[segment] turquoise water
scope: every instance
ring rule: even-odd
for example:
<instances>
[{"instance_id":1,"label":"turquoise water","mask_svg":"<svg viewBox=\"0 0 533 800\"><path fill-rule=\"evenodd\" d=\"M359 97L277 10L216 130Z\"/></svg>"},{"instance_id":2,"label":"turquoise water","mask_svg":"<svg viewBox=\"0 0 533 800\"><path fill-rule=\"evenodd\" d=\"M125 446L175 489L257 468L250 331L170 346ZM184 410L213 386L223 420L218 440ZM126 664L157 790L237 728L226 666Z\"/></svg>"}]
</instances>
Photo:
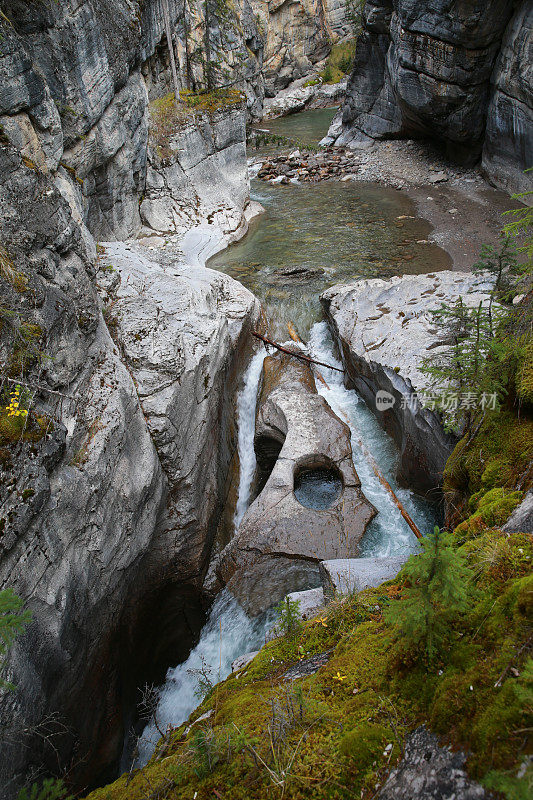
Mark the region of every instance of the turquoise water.
<instances>
[{"instance_id":1,"label":"turquoise water","mask_svg":"<svg viewBox=\"0 0 533 800\"><path fill-rule=\"evenodd\" d=\"M316 146L325 135L337 111L337 107L333 108L316 109L289 115L272 120L265 120L255 126L256 130L267 131L278 136L282 136L306 146Z\"/></svg>"},{"instance_id":2,"label":"turquoise water","mask_svg":"<svg viewBox=\"0 0 533 800\"><path fill-rule=\"evenodd\" d=\"M426 241L431 228L430 224L416 217L413 203L399 191L371 183L331 181L315 184L273 185L256 180L252 182L252 197L263 205L266 212L252 222L249 233L243 239L209 261L208 266L225 272L241 282L263 301L272 324L271 333L287 339L287 322L292 321L305 339L313 324L321 319L320 293L333 284L360 278L388 278L394 275L430 272L451 267L449 256L437 245L416 243Z\"/></svg>"}]
</instances>

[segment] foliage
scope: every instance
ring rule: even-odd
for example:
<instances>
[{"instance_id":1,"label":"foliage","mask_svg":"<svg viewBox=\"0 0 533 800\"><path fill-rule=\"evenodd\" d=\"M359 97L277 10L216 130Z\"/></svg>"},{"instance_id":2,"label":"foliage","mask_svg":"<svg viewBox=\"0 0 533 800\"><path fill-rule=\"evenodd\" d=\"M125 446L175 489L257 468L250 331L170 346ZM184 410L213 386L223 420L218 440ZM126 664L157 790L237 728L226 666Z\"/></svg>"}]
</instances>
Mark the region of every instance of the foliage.
<instances>
[{"instance_id":1,"label":"foliage","mask_svg":"<svg viewBox=\"0 0 533 800\"><path fill-rule=\"evenodd\" d=\"M40 787L36 782L28 789L24 788L19 792L17 800L73 800L73 795L67 795L67 791L62 780L46 779Z\"/></svg>"},{"instance_id":2,"label":"foliage","mask_svg":"<svg viewBox=\"0 0 533 800\"><path fill-rule=\"evenodd\" d=\"M526 267L518 264L518 253L511 236L504 236L499 247L483 244L479 261L473 265L473 271L479 273L489 273L494 280L493 291L490 297L504 297L509 294L516 285L516 277L525 273Z\"/></svg>"},{"instance_id":3,"label":"foliage","mask_svg":"<svg viewBox=\"0 0 533 800\"><path fill-rule=\"evenodd\" d=\"M210 695L214 687L216 682L214 679L212 667L208 663L203 655L201 657L201 663L199 668L191 669L187 670L190 675L194 676L197 680L197 686L195 690L195 694L198 699L202 700Z\"/></svg>"},{"instance_id":4,"label":"foliage","mask_svg":"<svg viewBox=\"0 0 533 800\"><path fill-rule=\"evenodd\" d=\"M527 263L530 268L533 266L533 205L526 206L506 211L504 215L509 217L509 221L504 225L503 234L509 237L518 237L523 240L518 250L526 255ZM533 190L512 195L512 199L518 200L522 202L527 202L533 194ZM527 173L532 170L526 170Z\"/></svg>"},{"instance_id":5,"label":"foliage","mask_svg":"<svg viewBox=\"0 0 533 800\"><path fill-rule=\"evenodd\" d=\"M355 53L356 43L356 39L346 41L333 45L324 69L320 74L324 83L335 84L344 78L351 70Z\"/></svg>"},{"instance_id":6,"label":"foliage","mask_svg":"<svg viewBox=\"0 0 533 800\"><path fill-rule=\"evenodd\" d=\"M505 376L499 366L505 355L499 357L495 342L495 327L503 313L494 309L490 301L482 302L472 308L460 296L457 301L449 306L443 305L438 309L431 312L433 325L437 328L440 342L445 345L422 362L421 369L431 379L428 390L429 402L443 412L447 429L459 429L463 423L470 429L476 408L490 405L494 408L500 404L506 391Z\"/></svg>"},{"instance_id":7,"label":"foliage","mask_svg":"<svg viewBox=\"0 0 533 800\"><path fill-rule=\"evenodd\" d=\"M288 595L277 607L276 610L278 617L276 629L282 637L292 640L298 635L302 628L302 623L299 612L299 602L290 599Z\"/></svg>"},{"instance_id":8,"label":"foliage","mask_svg":"<svg viewBox=\"0 0 533 800\"><path fill-rule=\"evenodd\" d=\"M43 781L40 787L36 782L29 788L24 788L19 792L17 800L74 800L73 796L68 794L65 786L62 780L58 780L51 778Z\"/></svg>"},{"instance_id":9,"label":"foliage","mask_svg":"<svg viewBox=\"0 0 533 800\"><path fill-rule=\"evenodd\" d=\"M471 574L462 556L453 549L450 535L435 526L434 532L421 540L423 551L420 555L412 555L399 576L407 585L402 594L402 598L391 603L384 617L396 630L402 648L410 656L417 650L417 657L426 656L430 663L441 653L448 639L450 621L467 608L468 584Z\"/></svg>"},{"instance_id":10,"label":"foliage","mask_svg":"<svg viewBox=\"0 0 533 800\"><path fill-rule=\"evenodd\" d=\"M22 633L31 620L31 613L28 611L22 611L23 601L10 589L0 591L0 669L2 669L8 650L18 635ZM15 688L9 683L0 678L0 688L7 689Z\"/></svg>"}]
</instances>

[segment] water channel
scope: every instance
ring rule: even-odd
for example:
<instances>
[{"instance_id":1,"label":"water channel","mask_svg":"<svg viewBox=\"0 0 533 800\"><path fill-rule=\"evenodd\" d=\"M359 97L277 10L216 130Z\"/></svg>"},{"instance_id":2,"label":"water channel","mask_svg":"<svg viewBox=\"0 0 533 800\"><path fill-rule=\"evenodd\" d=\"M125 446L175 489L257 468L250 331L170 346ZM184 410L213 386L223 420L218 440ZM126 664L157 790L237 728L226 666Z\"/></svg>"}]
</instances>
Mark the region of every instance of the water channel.
<instances>
[{"instance_id":1,"label":"water channel","mask_svg":"<svg viewBox=\"0 0 533 800\"><path fill-rule=\"evenodd\" d=\"M426 241L432 226L416 216L412 202L398 191L375 184L335 181L311 185L269 185L253 179L251 196L265 207L265 213L255 220L245 238L210 260L209 267L226 272L249 288L265 304L271 337L283 341L287 339L287 322L292 322L309 345L313 358L340 367L327 324L322 317L319 295L326 287L354 279L423 273L450 267L450 258L441 248ZM232 661L243 653L260 647L269 623L268 616L251 621L226 590L216 600L196 646L185 663L169 670L161 692L157 716L160 729L183 722L198 704L199 669L210 668L213 681L221 680L230 672ZM435 508L396 483L397 448L356 391L345 388L342 373L322 369L328 387L317 381L317 388L334 410L364 442L420 529L429 531L436 521ZM417 550L417 541L360 450L354 442L353 456L364 494L379 512L368 528L361 546L361 556L405 555ZM261 347L247 368L238 400L240 478L235 519L236 529L249 504L255 468L253 444L256 400L264 352ZM268 124L271 131L314 145L325 132L333 111L307 111ZM319 503L336 489L324 475L324 485L298 487L309 503ZM159 736L153 724L147 727L140 744L140 763L147 761Z\"/></svg>"}]
</instances>

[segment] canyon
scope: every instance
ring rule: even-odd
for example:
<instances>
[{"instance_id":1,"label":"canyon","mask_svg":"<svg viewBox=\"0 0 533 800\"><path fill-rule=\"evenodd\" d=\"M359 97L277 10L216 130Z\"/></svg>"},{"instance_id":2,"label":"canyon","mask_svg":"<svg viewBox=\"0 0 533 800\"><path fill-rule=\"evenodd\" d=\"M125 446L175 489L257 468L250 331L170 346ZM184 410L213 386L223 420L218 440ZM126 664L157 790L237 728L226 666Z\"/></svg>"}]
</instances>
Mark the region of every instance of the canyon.
<instances>
[{"instance_id":1,"label":"canyon","mask_svg":"<svg viewBox=\"0 0 533 800\"><path fill-rule=\"evenodd\" d=\"M10 799L30 774L68 772L76 790L90 789L116 777L138 688L145 680L160 684L169 665L183 663L196 644L215 593L227 584L254 614L291 592L319 582L319 561L357 555L362 534L375 513L374 498L361 490L361 469L333 396L345 390L329 372L327 390L309 372L276 356L264 368L253 436L264 487L245 510L238 536L233 537L239 463L238 403L245 371L257 352L251 332L269 325L259 299L237 279L205 266L209 258L244 236L263 209L250 197L245 128L283 100L283 91L306 91L306 105L319 90L301 86L324 67L333 41L351 38L355 26L347 4L334 0L241 0L218 9L212 33L216 78L239 89L208 109L184 103L164 147L153 137L158 105L173 90L162 0L67 0L63 3L2 0L0 18L0 237L2 326L0 332L3 390L23 383L30 395L35 418L46 422L16 448L0 447L0 587L12 587L33 613L32 623L10 651L6 673L18 690L0 695L4 735L0 760L0 781ZM381 139L430 137L445 146L448 155L468 166L478 160L489 183L508 192L526 191L532 142L532 13L528 3L481 3L450 21L449 3L433 0L423 15L415 2L367 2L345 99L326 140L357 151ZM455 441L428 412L399 414L400 400L419 379L415 366L428 334L414 313L409 325L382 310L377 334L373 306L400 308L416 296L420 309L427 305L419 276L409 276L326 289L321 298L351 381L370 406L377 390L388 389L398 398L395 414L379 421L400 446L402 478L422 493L437 485ZM327 543L306 539L314 518L292 496L292 472L319 467L341 474L344 495L332 511ZM202 3L167 0L181 86L204 82ZM388 349L383 341L370 361L363 356L364 326L372 323L375 337L406 338L413 351ZM450 271L424 277L433 293L462 291L470 281ZM351 307L360 291L363 327L354 335ZM268 581L288 553L286 569ZM255 582L263 583L263 595L250 593ZM340 534L351 541L340 549Z\"/></svg>"}]
</instances>

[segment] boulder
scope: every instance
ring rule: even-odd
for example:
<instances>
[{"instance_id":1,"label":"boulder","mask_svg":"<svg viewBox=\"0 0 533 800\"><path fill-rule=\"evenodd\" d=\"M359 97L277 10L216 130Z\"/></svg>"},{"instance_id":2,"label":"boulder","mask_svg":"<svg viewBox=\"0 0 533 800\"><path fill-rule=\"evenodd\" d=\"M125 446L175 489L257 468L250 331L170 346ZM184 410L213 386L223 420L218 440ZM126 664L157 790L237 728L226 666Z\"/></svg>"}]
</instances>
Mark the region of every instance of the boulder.
<instances>
[{"instance_id":1,"label":"boulder","mask_svg":"<svg viewBox=\"0 0 533 800\"><path fill-rule=\"evenodd\" d=\"M491 283L478 275L448 271L420 275L407 275L386 280L374 279L356 281L350 284L332 286L321 295L321 301L336 338L351 385L355 387L375 413L381 425L392 435L400 450L399 478L422 493L430 493L441 484L444 465L456 442L456 437L445 432L438 413L420 402L424 392L429 390L429 377L420 370L424 357L441 352L442 346L431 312L462 297L465 303L472 307L487 301Z\"/></svg>"},{"instance_id":2,"label":"boulder","mask_svg":"<svg viewBox=\"0 0 533 800\"><path fill-rule=\"evenodd\" d=\"M319 586L319 562L324 559L357 555L359 543L369 522L377 512L361 492L359 479L353 465L349 428L331 410L324 399L317 394L312 372L308 366L287 355L279 354L265 359L256 423L255 443L258 465L258 495L248 509L234 538L221 554L216 570L218 577L240 601L249 614L256 615L278 602L289 592ZM316 475L331 477L331 484L324 484L330 492L324 502L299 494L298 486L304 485Z\"/></svg>"},{"instance_id":3,"label":"boulder","mask_svg":"<svg viewBox=\"0 0 533 800\"><path fill-rule=\"evenodd\" d=\"M448 747L441 747L437 737L422 725L407 737L402 759L398 765L390 774L385 784L376 795L377 800L440 800L440 798L460 798L460 800L489 800L493 795L485 790L481 785L470 779L465 768L467 755L461 751L453 751Z\"/></svg>"},{"instance_id":4,"label":"boulder","mask_svg":"<svg viewBox=\"0 0 533 800\"><path fill-rule=\"evenodd\" d=\"M364 589L378 586L383 582L393 579L401 569L408 557L357 558L329 560L320 562L320 575L322 583L324 596L327 600L332 600L335 596L350 595L355 594Z\"/></svg>"},{"instance_id":5,"label":"boulder","mask_svg":"<svg viewBox=\"0 0 533 800\"><path fill-rule=\"evenodd\" d=\"M292 601L298 603L298 612L302 620L308 620L315 616L325 605L324 592L322 587L315 588L303 591L290 593L286 596Z\"/></svg>"},{"instance_id":6,"label":"boulder","mask_svg":"<svg viewBox=\"0 0 533 800\"><path fill-rule=\"evenodd\" d=\"M508 533L520 532L533 534L533 490L529 490L526 494L519 506L513 512L507 521L501 528Z\"/></svg>"},{"instance_id":7,"label":"boulder","mask_svg":"<svg viewBox=\"0 0 533 800\"><path fill-rule=\"evenodd\" d=\"M250 664L257 655L258 655L259 651L253 651L244 654L240 656L232 662L231 668L232 672L238 672L243 669Z\"/></svg>"}]
</instances>

